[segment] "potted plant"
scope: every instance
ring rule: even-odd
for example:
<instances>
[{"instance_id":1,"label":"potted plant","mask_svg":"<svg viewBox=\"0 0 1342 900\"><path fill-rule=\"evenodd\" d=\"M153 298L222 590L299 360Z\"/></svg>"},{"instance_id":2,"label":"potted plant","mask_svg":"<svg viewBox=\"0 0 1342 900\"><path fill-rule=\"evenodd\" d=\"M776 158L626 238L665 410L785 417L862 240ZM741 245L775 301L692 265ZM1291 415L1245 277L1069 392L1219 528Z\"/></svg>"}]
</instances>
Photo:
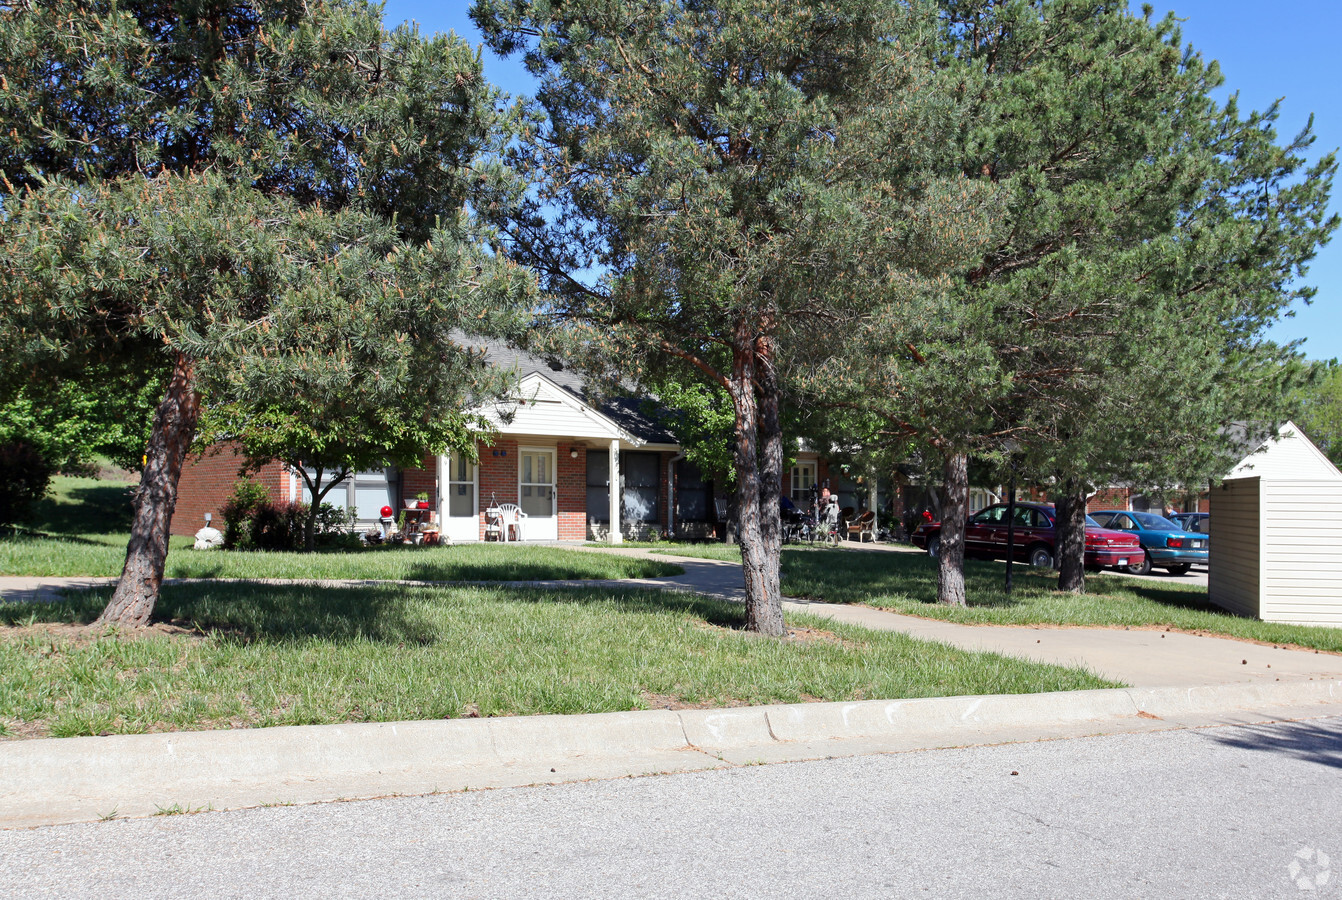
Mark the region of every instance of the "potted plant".
<instances>
[{"instance_id":1,"label":"potted plant","mask_svg":"<svg viewBox=\"0 0 1342 900\"><path fill-rule=\"evenodd\" d=\"M422 491L416 495L417 504L417 508L421 510L427 510L430 508L429 499L429 493Z\"/></svg>"}]
</instances>

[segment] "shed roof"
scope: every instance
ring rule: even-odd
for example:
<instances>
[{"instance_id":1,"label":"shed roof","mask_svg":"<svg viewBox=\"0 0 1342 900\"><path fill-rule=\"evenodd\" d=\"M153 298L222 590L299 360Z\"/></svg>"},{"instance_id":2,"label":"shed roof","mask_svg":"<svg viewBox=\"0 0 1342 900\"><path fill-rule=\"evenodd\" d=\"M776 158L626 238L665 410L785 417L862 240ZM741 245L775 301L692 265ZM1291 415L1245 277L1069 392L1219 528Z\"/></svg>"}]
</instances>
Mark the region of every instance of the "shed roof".
<instances>
[{"instance_id":1,"label":"shed roof","mask_svg":"<svg viewBox=\"0 0 1342 900\"><path fill-rule=\"evenodd\" d=\"M1342 480L1342 473L1293 422L1288 421L1278 431L1277 435L1266 440L1234 467L1225 480L1257 477L1267 480L1320 480L1329 481Z\"/></svg>"}]
</instances>

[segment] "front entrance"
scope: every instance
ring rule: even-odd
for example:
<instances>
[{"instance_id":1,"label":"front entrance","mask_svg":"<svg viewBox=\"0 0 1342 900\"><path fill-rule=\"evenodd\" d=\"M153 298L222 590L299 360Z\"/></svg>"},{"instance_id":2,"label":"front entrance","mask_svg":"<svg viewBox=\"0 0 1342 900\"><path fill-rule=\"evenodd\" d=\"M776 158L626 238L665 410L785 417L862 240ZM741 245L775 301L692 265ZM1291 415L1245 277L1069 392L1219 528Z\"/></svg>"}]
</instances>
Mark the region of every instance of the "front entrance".
<instances>
[{"instance_id":1,"label":"front entrance","mask_svg":"<svg viewBox=\"0 0 1342 900\"><path fill-rule=\"evenodd\" d=\"M525 540L558 540L558 522L556 506L555 475L555 449L519 448L519 506L526 515L523 531Z\"/></svg>"},{"instance_id":2,"label":"front entrance","mask_svg":"<svg viewBox=\"0 0 1342 900\"><path fill-rule=\"evenodd\" d=\"M444 507L442 511L445 536L455 542L470 542L479 540L478 497L477 467L461 454L453 454L445 457L443 480L445 487Z\"/></svg>"}]
</instances>

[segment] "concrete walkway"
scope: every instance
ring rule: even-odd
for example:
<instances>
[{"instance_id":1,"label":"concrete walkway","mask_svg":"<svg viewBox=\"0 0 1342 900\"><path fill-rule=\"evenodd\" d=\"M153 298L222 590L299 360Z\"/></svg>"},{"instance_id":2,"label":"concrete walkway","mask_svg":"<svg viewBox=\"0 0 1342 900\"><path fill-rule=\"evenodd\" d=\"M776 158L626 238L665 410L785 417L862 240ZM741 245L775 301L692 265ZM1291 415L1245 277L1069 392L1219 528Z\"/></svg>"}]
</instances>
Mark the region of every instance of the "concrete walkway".
<instances>
[{"instance_id":1,"label":"concrete walkway","mask_svg":"<svg viewBox=\"0 0 1342 900\"><path fill-rule=\"evenodd\" d=\"M1078 627L966 625L888 612L862 606L788 600L783 604L787 612L802 612L877 630L896 631L918 638L946 643L966 650L995 652L1053 664L1084 668L1106 678L1136 687L1179 687L1226 684L1342 679L1342 656L1307 650L1292 650L1221 637L1196 635L1158 629L1133 629ZM684 576L609 583L687 590L740 602L744 595L739 563L678 557L641 549L596 551L674 561L686 569ZM867 544L866 552L909 552L909 548L874 550Z\"/></svg>"}]
</instances>

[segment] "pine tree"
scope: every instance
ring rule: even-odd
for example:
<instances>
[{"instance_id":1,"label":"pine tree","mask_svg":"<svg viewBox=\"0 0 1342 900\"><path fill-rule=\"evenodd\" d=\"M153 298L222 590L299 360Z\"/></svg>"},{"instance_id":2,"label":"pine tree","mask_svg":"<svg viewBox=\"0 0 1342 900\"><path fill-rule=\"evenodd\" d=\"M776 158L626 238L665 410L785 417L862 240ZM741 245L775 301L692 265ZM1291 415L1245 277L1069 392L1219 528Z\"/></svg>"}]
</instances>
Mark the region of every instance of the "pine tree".
<instances>
[{"instance_id":1,"label":"pine tree","mask_svg":"<svg viewBox=\"0 0 1342 900\"><path fill-rule=\"evenodd\" d=\"M957 174L945 179L923 177L930 151L955 128L932 78L929 6L881 0L750 0L610 2L603 0L478 0L471 13L495 51L520 52L543 83L537 99L545 114L525 143L519 163L537 175L536 207L520 210L510 223L515 252L538 270L556 321L577 339L591 367L606 365L632 381L669 370L677 380L703 379L730 397L748 629L772 635L783 633L779 576L783 374L823 346L846 340L845 327L865 310L873 285L896 291L951 262L979 237L983 192Z\"/></svg>"},{"instance_id":2,"label":"pine tree","mask_svg":"<svg viewBox=\"0 0 1342 900\"><path fill-rule=\"evenodd\" d=\"M312 415L336 415L374 401L424 404L400 413L426 420L468 401L477 368L448 336L452 327L487 327L529 292L525 273L481 247L481 235L464 211L468 200L487 204L510 190L496 153L507 138L507 116L481 74L479 56L455 37L423 38L411 27L383 30L379 9L357 1L327 3L201 0L186 3L144 2L21 4L0 9L0 49L8 63L0 83L0 181L5 222L0 254L0 343L8 366L38 371L52 360L136 360L171 371L154 417L123 576L101 620L136 625L148 622L161 582L178 477L204 404L238 404L244 412L309 403Z\"/></svg>"},{"instance_id":3,"label":"pine tree","mask_svg":"<svg viewBox=\"0 0 1342 900\"><path fill-rule=\"evenodd\" d=\"M991 462L1012 455L1034 474L1059 480L1063 588L1081 590L1086 485L1117 478L1192 481L1213 471L1226 446L1220 430L1230 419L1265 419L1294 367L1291 350L1263 341L1262 331L1302 290L1287 286L1337 224L1325 211L1334 165L1331 155L1307 171L1298 155L1307 135L1285 147L1276 146L1271 113L1241 117L1233 100L1220 107L1208 95L1221 81L1216 67L1182 46L1176 20L1132 16L1126 3L1078 4L1064 0L948 0L941 4L946 71L958 72L961 131L944 146L945 160L970 178L992 184L1005 226L979 261L939 296L925 296L914 314L897 306L879 306L857 346L874 364L851 393L854 401L904 439L917 439L945 460L947 508L943 510L939 596L945 603L965 602L961 558L969 453Z\"/></svg>"}]
</instances>

